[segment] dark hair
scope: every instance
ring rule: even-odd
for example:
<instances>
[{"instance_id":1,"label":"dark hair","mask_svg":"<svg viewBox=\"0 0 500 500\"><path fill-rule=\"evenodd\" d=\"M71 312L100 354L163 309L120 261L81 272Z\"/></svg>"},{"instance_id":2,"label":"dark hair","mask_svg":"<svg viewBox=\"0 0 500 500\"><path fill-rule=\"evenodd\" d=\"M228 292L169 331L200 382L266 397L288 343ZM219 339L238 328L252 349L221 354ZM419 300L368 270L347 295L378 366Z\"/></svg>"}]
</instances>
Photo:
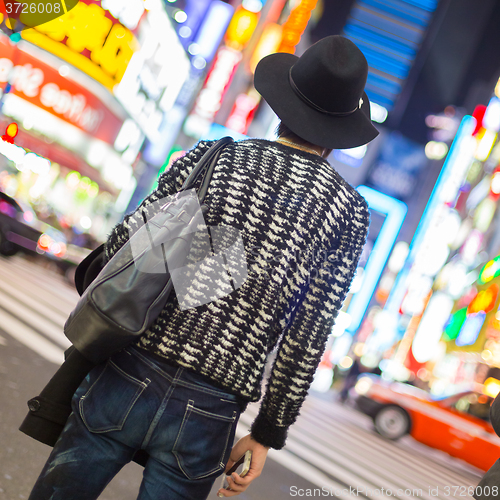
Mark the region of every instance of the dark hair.
<instances>
[{"instance_id":1,"label":"dark hair","mask_svg":"<svg viewBox=\"0 0 500 500\"><path fill-rule=\"evenodd\" d=\"M284 121L280 121L280 122L276 128L275 132L278 138L279 137L289 137L293 136L298 137L282 122Z\"/></svg>"},{"instance_id":2,"label":"dark hair","mask_svg":"<svg viewBox=\"0 0 500 500\"><path fill-rule=\"evenodd\" d=\"M275 130L277 137L287 137L295 140L297 143L305 145L309 144L316 145L305 140L290 130L288 126L281 121L278 125ZM329 156L332 151L332 149L325 148L323 157L326 158Z\"/></svg>"}]
</instances>

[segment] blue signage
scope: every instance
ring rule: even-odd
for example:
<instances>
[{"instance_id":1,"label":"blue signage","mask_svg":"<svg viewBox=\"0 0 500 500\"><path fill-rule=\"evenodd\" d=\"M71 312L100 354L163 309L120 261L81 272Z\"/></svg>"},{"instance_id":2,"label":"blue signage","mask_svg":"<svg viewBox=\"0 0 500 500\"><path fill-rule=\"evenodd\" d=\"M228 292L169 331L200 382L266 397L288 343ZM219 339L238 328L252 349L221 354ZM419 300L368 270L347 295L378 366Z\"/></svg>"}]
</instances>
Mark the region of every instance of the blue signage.
<instances>
[{"instance_id":1,"label":"blue signage","mask_svg":"<svg viewBox=\"0 0 500 500\"><path fill-rule=\"evenodd\" d=\"M352 8L349 19L344 29L344 35L352 40L363 52L369 64L369 73L367 81L366 92L370 100L383 106L390 111L404 84L439 0L357 0Z\"/></svg>"}]
</instances>

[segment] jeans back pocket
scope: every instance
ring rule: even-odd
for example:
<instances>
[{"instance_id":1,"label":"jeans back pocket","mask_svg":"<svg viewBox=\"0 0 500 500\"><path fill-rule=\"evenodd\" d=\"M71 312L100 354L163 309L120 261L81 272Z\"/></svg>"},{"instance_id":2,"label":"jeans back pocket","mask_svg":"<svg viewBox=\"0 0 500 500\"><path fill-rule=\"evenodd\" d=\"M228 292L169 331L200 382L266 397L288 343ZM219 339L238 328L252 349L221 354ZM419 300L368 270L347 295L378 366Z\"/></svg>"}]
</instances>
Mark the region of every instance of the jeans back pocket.
<instances>
[{"instance_id":1,"label":"jeans back pocket","mask_svg":"<svg viewBox=\"0 0 500 500\"><path fill-rule=\"evenodd\" d=\"M121 430L132 408L144 390L149 384L150 380L141 381L131 376L125 372L112 361L108 360L107 364L102 372L79 401L79 409L82 419L90 432L100 433Z\"/></svg>"},{"instance_id":2,"label":"jeans back pocket","mask_svg":"<svg viewBox=\"0 0 500 500\"><path fill-rule=\"evenodd\" d=\"M209 412L195 407L194 401L189 399L181 426L172 450L179 466L188 479L200 479L212 475L218 475L223 471L227 462L235 433L237 420L239 412L234 409L231 416L226 416ZM230 403L232 407L235 403Z\"/></svg>"}]
</instances>

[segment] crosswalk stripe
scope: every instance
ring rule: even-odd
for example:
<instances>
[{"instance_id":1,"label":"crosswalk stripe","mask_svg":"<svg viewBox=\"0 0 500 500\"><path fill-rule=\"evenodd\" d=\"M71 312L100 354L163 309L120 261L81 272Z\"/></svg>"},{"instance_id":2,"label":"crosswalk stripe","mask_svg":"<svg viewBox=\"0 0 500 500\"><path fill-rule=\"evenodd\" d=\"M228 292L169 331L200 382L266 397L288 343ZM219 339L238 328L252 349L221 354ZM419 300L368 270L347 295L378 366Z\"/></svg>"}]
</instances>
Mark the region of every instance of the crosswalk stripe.
<instances>
[{"instance_id":1,"label":"crosswalk stripe","mask_svg":"<svg viewBox=\"0 0 500 500\"><path fill-rule=\"evenodd\" d=\"M425 493L428 483L424 478L428 480L428 476L416 473L418 469L414 469L410 466L406 467L400 467L398 461L389 456L384 456L384 464L379 464L374 458L375 453L372 453L377 443L373 443L371 456L363 453L363 449L358 449L356 441L350 441L348 446L341 442L335 443L331 440L326 438L327 433L323 432L312 432L309 426L307 430L302 427L295 432L290 434L293 438L298 440L305 439L304 435L309 436L308 442L313 443L314 448L332 460L337 461L341 460L341 464L346 470L350 470L353 466L357 467L362 466L364 477L370 480L374 485L381 484L385 488L394 491L398 489L413 488L421 488ZM320 440L323 435L323 443L327 443L330 447L325 446ZM410 470L414 470L414 474L408 475ZM423 494L422 498L428 498L428 495ZM352 449L355 442L356 448ZM401 474L394 474L396 471Z\"/></svg>"},{"instance_id":2,"label":"crosswalk stripe","mask_svg":"<svg viewBox=\"0 0 500 500\"><path fill-rule=\"evenodd\" d=\"M48 305L46 301L43 298L28 290L22 290L12 282L6 283L4 280L0 282L0 291L1 291L17 300L18 302L28 306L42 315L48 318L58 325L63 326L67 317L68 316L59 310Z\"/></svg>"},{"instance_id":3,"label":"crosswalk stripe","mask_svg":"<svg viewBox=\"0 0 500 500\"><path fill-rule=\"evenodd\" d=\"M428 471L441 477L444 482L444 485L448 485L450 479L454 479L456 485L461 483L466 484L470 484L464 481L464 476L459 474L442 463L437 463L437 467L429 462L429 453L431 449L425 447L426 456L417 456L413 455L408 459L407 454L407 450L403 443L405 439L412 439L410 438L404 438L400 441L392 442L387 441L376 434L369 434L366 436L359 436L356 427L348 426L344 421L339 438L341 439L347 434L352 435L356 440L357 444L364 442L368 450L372 445L372 438L378 439L378 447L382 447L392 454L396 460L396 458L404 459L405 463L409 461L419 470ZM331 415L316 407L314 412L307 413L304 418L312 418L327 422L331 421ZM317 406L318 400L310 398L309 401ZM445 453L438 450L431 450L440 455ZM471 482L477 479L468 474ZM341 406L339 409L345 410Z\"/></svg>"},{"instance_id":4,"label":"crosswalk stripe","mask_svg":"<svg viewBox=\"0 0 500 500\"><path fill-rule=\"evenodd\" d=\"M64 351L60 348L37 333L33 331L23 323L4 311L0 309L0 325L1 329L17 340L36 352L49 361L58 365L62 364L64 360Z\"/></svg>"},{"instance_id":5,"label":"crosswalk stripe","mask_svg":"<svg viewBox=\"0 0 500 500\"><path fill-rule=\"evenodd\" d=\"M50 269L45 268L40 261L32 261L23 256L16 255L16 256L9 258L0 257L0 264L3 263L7 266L13 269L17 269L22 272L34 277L36 276L45 282L57 282L66 283L65 279L58 273L54 272ZM49 263L49 260L44 262Z\"/></svg>"},{"instance_id":6,"label":"crosswalk stripe","mask_svg":"<svg viewBox=\"0 0 500 500\"><path fill-rule=\"evenodd\" d=\"M372 436L379 440L378 446L384 448L397 456L401 457L406 456L407 451L403 443L404 443L405 438L399 441L390 442L382 438L376 434L369 434L365 437L357 435L357 427L347 424L343 422L341 438L347 434L351 435L357 439L357 441L364 440L369 448L372 444ZM320 408L316 407L314 413L314 418L326 423L332 422L331 414L328 414ZM413 456L412 460L415 465L419 465L421 461L421 457ZM426 463L424 465L428 470L433 471L433 465ZM368 417L363 415L368 423L369 421L371 426L371 419ZM347 411L341 407L336 407L340 410ZM314 402L316 405L317 401L315 398ZM445 471L448 472L454 473L454 471ZM462 477L457 474L457 478ZM438 454L443 452L436 451ZM306 418L310 417L306 414ZM428 460L426 456L424 460Z\"/></svg>"},{"instance_id":7,"label":"crosswalk stripe","mask_svg":"<svg viewBox=\"0 0 500 500\"><path fill-rule=\"evenodd\" d=\"M446 498L443 487L451 484L469 486L475 485L477 480L468 481L458 475L448 474L446 469L442 467L421 467L427 464L422 460L417 459L405 450L400 450L397 457L392 457L391 443L385 443L379 436L368 434L366 430L358 428L354 440L350 437L344 438L344 428L345 422L326 425L324 420L315 418L316 414L304 408L303 412L294 425L290 428L289 435L285 449L289 449L290 444L298 442L302 446L309 446L313 452L323 457L319 464L335 462L338 467L336 477L344 482L352 484L351 470L354 466L363 469L363 477L377 485L393 491L410 489L421 490L420 498L430 499L435 498ZM251 404L244 417L251 422L256 415L258 408ZM430 495L428 490L429 486L435 487L440 486L439 491L442 494L437 497ZM359 448L360 440L364 440L369 445ZM300 451L301 458L307 459L307 455ZM383 461L377 462L377 457L383 456ZM306 401L311 402L317 400L309 397ZM379 448L379 441L383 442L384 447ZM363 490L370 486L365 484ZM332 446L327 447L323 443ZM339 463L341 458L345 459Z\"/></svg>"},{"instance_id":8,"label":"crosswalk stripe","mask_svg":"<svg viewBox=\"0 0 500 500\"><path fill-rule=\"evenodd\" d=\"M328 430L340 444L347 449L351 443L355 442L357 449L364 453L373 454L374 446L379 451L385 451L387 455L386 459L392 467L401 468L408 471L411 477L416 480L423 478L427 479L427 474L431 474L437 482L437 484L448 485L452 478L455 485L470 485L466 478L449 469L440 463L436 464L429 463L428 457L416 456L412 449L412 453L409 457L407 448L405 448L402 442L388 442L381 437L374 433L368 432L359 433L359 429L351 430L343 421L341 426L335 425ZM309 411L303 413L303 419L308 421L313 424L313 430L323 424L328 417L320 415L317 411ZM431 449L427 448L427 454ZM470 478L473 481L477 478ZM409 437L404 439L412 439Z\"/></svg>"},{"instance_id":9,"label":"crosswalk stripe","mask_svg":"<svg viewBox=\"0 0 500 500\"><path fill-rule=\"evenodd\" d=\"M49 269L44 268L40 264L34 263L20 257L4 258L0 257L0 267L15 273L19 273L31 279L36 280L43 284L51 286L57 285L61 285L65 288L72 288L63 276Z\"/></svg>"},{"instance_id":10,"label":"crosswalk stripe","mask_svg":"<svg viewBox=\"0 0 500 500\"><path fill-rule=\"evenodd\" d=\"M26 267L15 260L11 264L10 260L6 263L4 259L0 261L0 274L9 276L14 280L21 279L26 280L30 288L39 287L41 290L53 295L53 299L58 299L59 302L65 303L69 306L75 302L78 297L76 290L69 285L61 278L51 275L49 271L44 270L45 274L38 269L32 264L25 261L20 261L32 265Z\"/></svg>"},{"instance_id":11,"label":"crosswalk stripe","mask_svg":"<svg viewBox=\"0 0 500 500\"><path fill-rule=\"evenodd\" d=\"M384 488L388 488L394 491L405 486L418 488L425 485L414 482L404 484L396 482L401 477L395 477L391 473L394 469L389 470L390 464L385 463L382 467L377 465L372 459L365 456L357 450L352 449L352 441L350 447L340 443L335 443L325 438L326 434L324 431L320 434L311 432L309 427L307 430L302 427L293 432L290 432L290 436L301 442L307 441L317 451L329 459L336 462L347 471L353 472L351 467L362 465L364 477L372 483L373 487L378 484L383 484ZM320 436L324 436L322 441Z\"/></svg>"},{"instance_id":12,"label":"crosswalk stripe","mask_svg":"<svg viewBox=\"0 0 500 500\"><path fill-rule=\"evenodd\" d=\"M357 448L371 455L375 446L380 451L384 451L391 454L387 459L393 466L398 466L404 458L404 468L413 467L415 471L413 477L418 478L423 471L425 476L425 469L431 471L431 467L426 467L418 457L413 456L410 458L407 457L407 451L402 451L394 448L396 443L387 443L381 438L375 434L369 434L361 433L357 430L351 433L349 429L344 429L344 427L332 426L329 430L331 435L339 445L347 450L352 442L356 442ZM306 412L303 417L315 426L321 425L323 421L317 418L317 415L312 415Z\"/></svg>"},{"instance_id":13,"label":"crosswalk stripe","mask_svg":"<svg viewBox=\"0 0 500 500\"><path fill-rule=\"evenodd\" d=\"M276 450L270 449L268 453L269 457L310 482L322 488L326 488L329 490L343 490L345 486L332 480L332 479L307 462L284 449L280 450ZM250 431L243 426L245 425L249 427L251 422L244 413L240 418L236 433L237 437L241 438ZM348 498L348 494L342 493L338 498Z\"/></svg>"},{"instance_id":14,"label":"crosswalk stripe","mask_svg":"<svg viewBox=\"0 0 500 500\"><path fill-rule=\"evenodd\" d=\"M337 443L327 438L330 428L327 430L317 425L309 425L309 422L304 422L304 413L290 429L287 444L292 441L297 441L303 445L309 445L313 450L328 459L328 461L333 461L341 468L338 477L348 482L345 474L349 475L353 471L348 468L357 465L356 461L363 458L363 454L358 452L357 448L353 453L349 453L349 445L351 449L354 442L342 443ZM363 465L363 474L366 479L371 479L371 489L376 488L376 485L381 483L382 476L368 472L366 466L371 464L369 460L363 461L362 459L360 465ZM392 483L388 481L398 479L395 477L386 478L383 487L390 488L394 491L406 485ZM387 474L387 468L381 468L380 472ZM328 443L332 447L327 447L322 443ZM350 460L351 457L355 459L354 463Z\"/></svg>"},{"instance_id":15,"label":"crosswalk stripe","mask_svg":"<svg viewBox=\"0 0 500 500\"><path fill-rule=\"evenodd\" d=\"M11 315L17 317L19 321L21 321L25 323L35 330L54 341L62 347L66 349L71 346L71 342L64 336L62 329L46 318L34 312L27 307L19 303L2 292L0 292L0 307Z\"/></svg>"},{"instance_id":16,"label":"crosswalk stripe","mask_svg":"<svg viewBox=\"0 0 500 500\"><path fill-rule=\"evenodd\" d=\"M39 300L34 298L33 296L21 291L13 286L7 286L4 282L0 282L0 294L6 295L14 299L16 303L21 304L36 312L50 321L57 327L62 328L66 320L67 316L56 310L52 309L45 305ZM0 300L0 307L2 304Z\"/></svg>"}]
</instances>

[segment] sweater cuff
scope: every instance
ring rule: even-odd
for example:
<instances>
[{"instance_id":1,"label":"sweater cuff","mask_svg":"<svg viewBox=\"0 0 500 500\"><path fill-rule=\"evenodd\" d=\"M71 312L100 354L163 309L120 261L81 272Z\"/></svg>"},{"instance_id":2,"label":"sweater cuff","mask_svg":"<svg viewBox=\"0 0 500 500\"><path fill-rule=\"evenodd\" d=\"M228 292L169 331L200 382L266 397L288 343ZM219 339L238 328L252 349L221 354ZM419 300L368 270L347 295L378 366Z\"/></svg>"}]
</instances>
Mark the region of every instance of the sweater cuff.
<instances>
[{"instance_id":1,"label":"sweater cuff","mask_svg":"<svg viewBox=\"0 0 500 500\"><path fill-rule=\"evenodd\" d=\"M256 441L264 446L273 448L279 450L284 447L288 432L288 427L280 427L273 424L265 417L263 415L259 414L254 421L251 427L251 437Z\"/></svg>"}]
</instances>

